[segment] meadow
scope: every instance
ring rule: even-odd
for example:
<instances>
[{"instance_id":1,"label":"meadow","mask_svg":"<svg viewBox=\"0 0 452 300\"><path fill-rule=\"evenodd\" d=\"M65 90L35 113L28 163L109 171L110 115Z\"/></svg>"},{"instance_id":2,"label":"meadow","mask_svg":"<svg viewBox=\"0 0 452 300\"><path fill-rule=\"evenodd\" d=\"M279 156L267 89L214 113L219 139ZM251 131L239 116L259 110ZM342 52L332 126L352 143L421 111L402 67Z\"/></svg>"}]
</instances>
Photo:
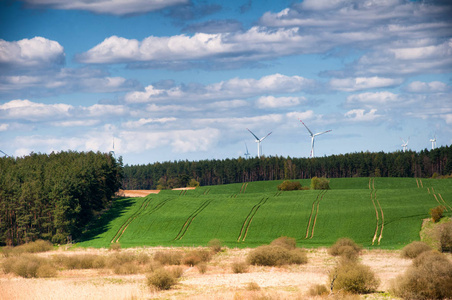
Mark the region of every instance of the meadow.
<instances>
[{"instance_id":1,"label":"meadow","mask_svg":"<svg viewBox=\"0 0 452 300\"><path fill-rule=\"evenodd\" d=\"M429 218L429 209L441 205L446 208L444 215L452 216L452 185L450 179L380 178L343 178L330 180L330 190L277 191L277 186L283 181L268 181L199 187L194 190L180 191L166 190L140 198L121 198L116 200L112 208L101 216L90 228L78 244L83 247L108 248L113 243L119 243L122 248L142 246L205 246L211 239L220 239L225 246L232 248L242 248L255 247L269 242L281 236L286 236L296 238L298 246L308 248L330 246L339 238L347 236L368 249L399 249L413 241L418 240L423 219ZM303 186L309 186L311 180L299 180Z\"/></svg>"}]
</instances>

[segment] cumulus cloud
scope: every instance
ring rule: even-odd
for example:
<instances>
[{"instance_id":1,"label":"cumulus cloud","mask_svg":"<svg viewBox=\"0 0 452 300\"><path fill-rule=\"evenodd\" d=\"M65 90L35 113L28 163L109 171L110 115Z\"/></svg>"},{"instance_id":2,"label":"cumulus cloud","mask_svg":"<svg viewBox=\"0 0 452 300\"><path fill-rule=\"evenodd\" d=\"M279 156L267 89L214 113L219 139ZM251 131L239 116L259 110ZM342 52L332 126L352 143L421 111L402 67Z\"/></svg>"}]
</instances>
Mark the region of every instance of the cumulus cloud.
<instances>
[{"instance_id":1,"label":"cumulus cloud","mask_svg":"<svg viewBox=\"0 0 452 300\"><path fill-rule=\"evenodd\" d=\"M273 75L264 76L259 79L246 78L248 79L233 78L229 80L207 85L179 86L172 87L168 89L159 89L151 85L146 87L144 91L130 92L125 97L126 102L131 103L142 103L166 100L203 100L243 98L261 95L267 93L291 93L303 91L310 91L316 87L315 81L298 76L288 76L280 74L271 74Z\"/></svg>"},{"instance_id":2,"label":"cumulus cloud","mask_svg":"<svg viewBox=\"0 0 452 300\"><path fill-rule=\"evenodd\" d=\"M367 77L345 78L341 79L337 78L330 80L330 84L331 88L336 90L350 92L362 90L375 88L392 87L400 84L404 81L401 79L384 78L375 76L376 77Z\"/></svg>"},{"instance_id":3,"label":"cumulus cloud","mask_svg":"<svg viewBox=\"0 0 452 300\"><path fill-rule=\"evenodd\" d=\"M418 81L414 81L405 87L405 90L409 92L416 93L439 93L446 92L451 90L451 87L444 83L439 81L425 82Z\"/></svg>"},{"instance_id":4,"label":"cumulus cloud","mask_svg":"<svg viewBox=\"0 0 452 300\"><path fill-rule=\"evenodd\" d=\"M83 10L101 14L123 15L134 14L139 14L159 10L181 4L185 4L189 2L188 0L130 0L126 1L122 0L102 0L98 1L84 0L23 0L28 4L34 7L47 7L55 9L70 10Z\"/></svg>"},{"instance_id":5,"label":"cumulus cloud","mask_svg":"<svg viewBox=\"0 0 452 300\"><path fill-rule=\"evenodd\" d=\"M344 115L347 120L347 121L354 122L368 122L373 121L382 117L382 115L380 115L376 114L377 110L378 109L372 109L368 112L367 112L363 109L354 109L345 113Z\"/></svg>"},{"instance_id":6,"label":"cumulus cloud","mask_svg":"<svg viewBox=\"0 0 452 300\"><path fill-rule=\"evenodd\" d=\"M176 121L177 119L173 117L167 117L165 118L142 118L137 121L129 121L124 123L122 127L129 129L136 128L140 128L147 125L152 124L158 123L159 124L163 124Z\"/></svg>"},{"instance_id":7,"label":"cumulus cloud","mask_svg":"<svg viewBox=\"0 0 452 300\"><path fill-rule=\"evenodd\" d=\"M306 99L303 97L282 97L266 96L262 96L256 101L256 105L260 108L285 108L289 107L296 106L305 101Z\"/></svg>"},{"instance_id":8,"label":"cumulus cloud","mask_svg":"<svg viewBox=\"0 0 452 300\"><path fill-rule=\"evenodd\" d=\"M401 100L399 95L390 92L384 91L386 92L379 92L373 93L371 92L351 95L347 97L346 104L360 104L368 106L388 105L390 104L397 103Z\"/></svg>"},{"instance_id":9,"label":"cumulus cloud","mask_svg":"<svg viewBox=\"0 0 452 300\"><path fill-rule=\"evenodd\" d=\"M41 37L35 37L31 39L24 39L17 41L13 41L11 42L0 39L0 66L3 65L9 68L17 68L21 69L26 68L46 68L63 65L65 58L64 48L57 42Z\"/></svg>"}]
</instances>

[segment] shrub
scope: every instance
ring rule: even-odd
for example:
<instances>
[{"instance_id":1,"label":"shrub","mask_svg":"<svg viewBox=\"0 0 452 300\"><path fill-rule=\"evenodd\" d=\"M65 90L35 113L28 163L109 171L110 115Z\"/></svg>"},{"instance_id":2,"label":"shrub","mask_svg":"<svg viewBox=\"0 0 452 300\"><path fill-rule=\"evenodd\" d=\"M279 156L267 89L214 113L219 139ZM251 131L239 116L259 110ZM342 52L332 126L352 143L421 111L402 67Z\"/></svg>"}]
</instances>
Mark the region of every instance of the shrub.
<instances>
[{"instance_id":1,"label":"shrub","mask_svg":"<svg viewBox=\"0 0 452 300\"><path fill-rule=\"evenodd\" d=\"M183 257L182 252L178 251L159 251L154 254L154 260L162 264L163 265L180 265Z\"/></svg>"},{"instance_id":2,"label":"shrub","mask_svg":"<svg viewBox=\"0 0 452 300\"><path fill-rule=\"evenodd\" d=\"M405 246L402 250L401 256L404 258L408 258L412 259L417 257L418 256L423 252L432 250L432 248L425 243L419 241L415 241Z\"/></svg>"},{"instance_id":3,"label":"shrub","mask_svg":"<svg viewBox=\"0 0 452 300\"><path fill-rule=\"evenodd\" d=\"M312 286L311 286L309 290L309 295L313 297L317 296L326 295L330 292L326 286L326 285L317 284Z\"/></svg>"},{"instance_id":4,"label":"shrub","mask_svg":"<svg viewBox=\"0 0 452 300\"><path fill-rule=\"evenodd\" d=\"M147 264L150 260L150 256L148 254L141 252L143 253L139 253L136 257L136 261L140 264Z\"/></svg>"},{"instance_id":5,"label":"shrub","mask_svg":"<svg viewBox=\"0 0 452 300\"><path fill-rule=\"evenodd\" d=\"M114 273L120 275L128 275L135 274L139 273L140 269L137 265L132 262L127 262L122 264L114 266Z\"/></svg>"},{"instance_id":6,"label":"shrub","mask_svg":"<svg viewBox=\"0 0 452 300\"><path fill-rule=\"evenodd\" d=\"M48 263L44 263L39 266L36 273L37 277L44 278L55 277L57 274L57 270L55 267Z\"/></svg>"},{"instance_id":7,"label":"shrub","mask_svg":"<svg viewBox=\"0 0 452 300\"><path fill-rule=\"evenodd\" d=\"M117 243L111 243L109 249L109 250L114 251L119 251L121 250L121 246L120 243L116 242Z\"/></svg>"},{"instance_id":8,"label":"shrub","mask_svg":"<svg viewBox=\"0 0 452 300\"><path fill-rule=\"evenodd\" d=\"M239 274L240 273L246 273L248 270L249 265L247 262L243 261L236 261L232 263L231 266L233 273Z\"/></svg>"},{"instance_id":9,"label":"shrub","mask_svg":"<svg viewBox=\"0 0 452 300\"><path fill-rule=\"evenodd\" d=\"M199 272L199 273L204 274L207 272L207 264L203 262L199 263L196 266Z\"/></svg>"},{"instance_id":10,"label":"shrub","mask_svg":"<svg viewBox=\"0 0 452 300\"><path fill-rule=\"evenodd\" d=\"M2 248L2 252L4 256L19 255L25 253L33 253L44 252L48 251L53 250L53 244L48 241L41 240L37 240L35 241L20 245L15 247L7 246Z\"/></svg>"},{"instance_id":11,"label":"shrub","mask_svg":"<svg viewBox=\"0 0 452 300\"><path fill-rule=\"evenodd\" d=\"M261 290L261 287L255 282L248 282L246 286L246 290L251 291L257 291Z\"/></svg>"},{"instance_id":12,"label":"shrub","mask_svg":"<svg viewBox=\"0 0 452 300\"><path fill-rule=\"evenodd\" d=\"M177 278L169 271L163 268L161 268L156 270L147 276L147 285L155 288L159 290L168 290L177 283Z\"/></svg>"},{"instance_id":13,"label":"shrub","mask_svg":"<svg viewBox=\"0 0 452 300\"><path fill-rule=\"evenodd\" d=\"M437 234L440 246L442 252L452 252L452 219L447 222L439 225L437 229Z\"/></svg>"},{"instance_id":14,"label":"shrub","mask_svg":"<svg viewBox=\"0 0 452 300\"><path fill-rule=\"evenodd\" d=\"M311 189L316 190L326 190L330 189L329 184L329 180L324 177L319 177L321 178L314 176L311 180Z\"/></svg>"},{"instance_id":15,"label":"shrub","mask_svg":"<svg viewBox=\"0 0 452 300\"><path fill-rule=\"evenodd\" d=\"M211 254L209 251L200 249L196 249L190 251L185 254L182 260L182 263L186 265L193 266L194 266L202 262L208 262L211 258Z\"/></svg>"},{"instance_id":16,"label":"shrub","mask_svg":"<svg viewBox=\"0 0 452 300\"><path fill-rule=\"evenodd\" d=\"M443 217L444 209L444 207L442 206L438 206L429 210L431 211L429 212L431 216L433 221L436 223Z\"/></svg>"},{"instance_id":17,"label":"shrub","mask_svg":"<svg viewBox=\"0 0 452 300\"><path fill-rule=\"evenodd\" d=\"M361 264L357 262L346 259L342 259L339 263L335 269L330 275L330 282L333 282L333 291L339 291L341 290L352 293L369 293L373 291L377 288L379 284L379 280L368 266Z\"/></svg>"},{"instance_id":18,"label":"shrub","mask_svg":"<svg viewBox=\"0 0 452 300\"><path fill-rule=\"evenodd\" d=\"M217 253L221 251L222 249L222 244L220 240L218 239L213 239L208 242L208 247L213 251L211 252Z\"/></svg>"},{"instance_id":19,"label":"shrub","mask_svg":"<svg viewBox=\"0 0 452 300\"><path fill-rule=\"evenodd\" d=\"M452 264L446 256L436 251L429 251L421 254L416 258L414 260L412 266L409 267L404 274L396 278L396 280L393 286L393 291L396 295L405 299L439 299L452 298Z\"/></svg>"},{"instance_id":20,"label":"shrub","mask_svg":"<svg viewBox=\"0 0 452 300\"><path fill-rule=\"evenodd\" d=\"M333 256L340 256L353 260L357 259L358 256L362 248L358 245L352 240L348 238L341 238L337 240L335 244L331 246L328 250L328 253Z\"/></svg>"},{"instance_id":21,"label":"shrub","mask_svg":"<svg viewBox=\"0 0 452 300\"><path fill-rule=\"evenodd\" d=\"M302 190L302 186L301 186L300 182L296 181L294 182L286 180L286 181L277 186L277 189L280 191L289 191L298 190Z\"/></svg>"},{"instance_id":22,"label":"shrub","mask_svg":"<svg viewBox=\"0 0 452 300\"><path fill-rule=\"evenodd\" d=\"M19 276L26 278L38 277L38 268L44 263L43 259L34 256L28 255L21 255L23 256L12 257L8 258L3 264L2 266L5 273L12 273Z\"/></svg>"},{"instance_id":23,"label":"shrub","mask_svg":"<svg viewBox=\"0 0 452 300\"><path fill-rule=\"evenodd\" d=\"M173 267L169 267L168 270L171 274L171 275L175 277L176 279L181 277L183 275L184 271L184 269L180 266L171 266Z\"/></svg>"},{"instance_id":24,"label":"shrub","mask_svg":"<svg viewBox=\"0 0 452 300\"><path fill-rule=\"evenodd\" d=\"M273 240L270 244L270 245L279 246L286 248L287 250L291 250L296 248L296 240L297 239L284 236L283 236Z\"/></svg>"},{"instance_id":25,"label":"shrub","mask_svg":"<svg viewBox=\"0 0 452 300\"><path fill-rule=\"evenodd\" d=\"M271 266L280 266L286 264L303 264L307 262L307 257L305 258L303 257L302 250L295 249L290 251L285 248L280 246L270 245L263 245L265 246L260 246L255 249L248 254L247 260L250 264L254 265Z\"/></svg>"}]
</instances>

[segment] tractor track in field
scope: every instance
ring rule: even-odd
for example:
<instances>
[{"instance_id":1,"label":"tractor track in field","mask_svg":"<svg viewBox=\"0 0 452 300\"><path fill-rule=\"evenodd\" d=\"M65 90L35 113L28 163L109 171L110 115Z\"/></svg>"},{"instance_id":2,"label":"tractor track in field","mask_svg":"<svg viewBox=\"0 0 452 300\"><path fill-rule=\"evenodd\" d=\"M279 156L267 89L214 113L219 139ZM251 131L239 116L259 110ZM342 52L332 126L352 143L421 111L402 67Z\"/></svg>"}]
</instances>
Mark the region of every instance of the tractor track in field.
<instances>
[{"instance_id":1,"label":"tractor track in field","mask_svg":"<svg viewBox=\"0 0 452 300\"><path fill-rule=\"evenodd\" d=\"M381 240L383 236L383 232L385 223L384 218L384 213L381 205L377 197L377 189L375 189L375 179L373 178L369 178L369 180L370 198L373 204L375 210L376 218L376 227L374 235L372 241L372 245L374 245L376 240L378 245L380 245ZM380 230L380 234L378 235L379 230Z\"/></svg>"},{"instance_id":2,"label":"tractor track in field","mask_svg":"<svg viewBox=\"0 0 452 300\"><path fill-rule=\"evenodd\" d=\"M180 230L176 236L173 240L173 241L182 239L186 233L189 227L197 215L198 216L213 200L212 198L211 200L207 200L202 203L187 219L183 226L182 226Z\"/></svg>"},{"instance_id":3,"label":"tractor track in field","mask_svg":"<svg viewBox=\"0 0 452 300\"><path fill-rule=\"evenodd\" d=\"M448 204L438 192L437 194L432 186L430 190L430 188L427 188L428 193L433 195L433 196L438 204L443 207L446 212L450 210L452 211L452 207L449 205ZM439 196L439 200L438 198Z\"/></svg>"},{"instance_id":4,"label":"tractor track in field","mask_svg":"<svg viewBox=\"0 0 452 300\"><path fill-rule=\"evenodd\" d=\"M262 198L258 203L254 205L248 214L243 224L242 225L240 233L236 242L245 241L250 225L253 219L259 208L267 202L269 198L267 196L266 198Z\"/></svg>"},{"instance_id":5,"label":"tractor track in field","mask_svg":"<svg viewBox=\"0 0 452 300\"><path fill-rule=\"evenodd\" d=\"M306 235L304 239L309 239L313 238L315 226L318 214L320 202L324 197L325 193L326 195L327 190L322 190L317 196L315 200L313 201L310 215L306 231ZM313 215L314 215L314 220L313 223L312 221ZM310 230L311 224L312 223L312 230L311 228ZM310 238L309 234L311 234ZM314 214L315 210L315 216Z\"/></svg>"},{"instance_id":6,"label":"tractor track in field","mask_svg":"<svg viewBox=\"0 0 452 300\"><path fill-rule=\"evenodd\" d=\"M111 243L117 243L124 233L127 228L133 220L137 218L143 211L145 211L149 204L152 199L153 198L149 198L144 201L143 202L139 208L125 221L118 230L111 241Z\"/></svg>"}]
</instances>

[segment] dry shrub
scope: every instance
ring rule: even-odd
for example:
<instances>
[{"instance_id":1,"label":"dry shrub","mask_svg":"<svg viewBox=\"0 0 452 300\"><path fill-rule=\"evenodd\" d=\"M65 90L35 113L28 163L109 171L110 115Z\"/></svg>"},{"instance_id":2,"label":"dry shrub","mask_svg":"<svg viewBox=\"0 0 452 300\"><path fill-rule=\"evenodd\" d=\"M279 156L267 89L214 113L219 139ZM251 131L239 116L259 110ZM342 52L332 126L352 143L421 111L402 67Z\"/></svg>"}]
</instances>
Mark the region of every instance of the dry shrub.
<instances>
[{"instance_id":1,"label":"dry shrub","mask_svg":"<svg viewBox=\"0 0 452 300\"><path fill-rule=\"evenodd\" d=\"M136 260L136 256L132 253L120 252L118 253L114 253L108 256L108 258L106 266L110 268L114 268L118 266L123 264L130 263Z\"/></svg>"},{"instance_id":2,"label":"dry shrub","mask_svg":"<svg viewBox=\"0 0 452 300\"><path fill-rule=\"evenodd\" d=\"M53 262L59 266L68 269L94 269L101 268L105 267L106 262L104 257L98 255L92 254L85 254L81 255L73 255L69 256L63 255L57 255L53 256Z\"/></svg>"},{"instance_id":3,"label":"dry shrub","mask_svg":"<svg viewBox=\"0 0 452 300\"><path fill-rule=\"evenodd\" d=\"M248 270L249 265L247 262L243 261L236 261L232 263L231 266L233 273L237 274L242 273L246 273Z\"/></svg>"},{"instance_id":4,"label":"dry shrub","mask_svg":"<svg viewBox=\"0 0 452 300\"><path fill-rule=\"evenodd\" d=\"M452 252L452 219L447 222L439 225L437 229L436 230L436 234L438 238L440 246L442 252Z\"/></svg>"},{"instance_id":5,"label":"dry shrub","mask_svg":"<svg viewBox=\"0 0 452 300\"><path fill-rule=\"evenodd\" d=\"M147 276L147 282L148 286L152 287L159 290L168 290L172 287L177 283L177 279L169 270L162 268L156 270Z\"/></svg>"},{"instance_id":6,"label":"dry shrub","mask_svg":"<svg viewBox=\"0 0 452 300\"><path fill-rule=\"evenodd\" d=\"M115 266L113 270L115 274L122 275L126 275L137 274L140 272L140 268L133 262L128 262Z\"/></svg>"},{"instance_id":7,"label":"dry shrub","mask_svg":"<svg viewBox=\"0 0 452 300\"><path fill-rule=\"evenodd\" d=\"M116 242L117 243L111 243L109 249L109 250L114 251L119 251L121 250L121 246L120 243Z\"/></svg>"},{"instance_id":8,"label":"dry shrub","mask_svg":"<svg viewBox=\"0 0 452 300\"><path fill-rule=\"evenodd\" d=\"M290 251L285 248L280 246L268 245L264 245L256 248L248 254L247 260L249 264L255 265L270 266L279 266L287 264L302 264L307 263L307 257L303 250L295 249Z\"/></svg>"},{"instance_id":9,"label":"dry shrub","mask_svg":"<svg viewBox=\"0 0 452 300\"><path fill-rule=\"evenodd\" d=\"M246 290L251 291L257 291L261 290L261 287L255 282L248 282L245 288Z\"/></svg>"},{"instance_id":10,"label":"dry shrub","mask_svg":"<svg viewBox=\"0 0 452 300\"><path fill-rule=\"evenodd\" d=\"M19 276L26 278L39 277L38 270L41 266L46 265L50 265L45 259L30 255L22 255L20 256L10 257L3 262L2 266L4 273L12 273ZM44 274L44 272L41 273Z\"/></svg>"},{"instance_id":11,"label":"dry shrub","mask_svg":"<svg viewBox=\"0 0 452 300\"><path fill-rule=\"evenodd\" d=\"M217 253L221 251L222 249L222 242L218 239L213 239L208 242L208 247L210 248L213 253Z\"/></svg>"},{"instance_id":12,"label":"dry shrub","mask_svg":"<svg viewBox=\"0 0 452 300\"><path fill-rule=\"evenodd\" d=\"M158 262L163 265L180 265L183 257L183 255L181 251L174 250L172 251L159 251L154 254L154 260Z\"/></svg>"},{"instance_id":13,"label":"dry shrub","mask_svg":"<svg viewBox=\"0 0 452 300\"><path fill-rule=\"evenodd\" d=\"M423 252L432 250L432 248L424 242L415 241L405 246L402 250L401 256L404 258L408 258L412 259L417 257L418 256Z\"/></svg>"},{"instance_id":14,"label":"dry shrub","mask_svg":"<svg viewBox=\"0 0 452 300\"><path fill-rule=\"evenodd\" d=\"M329 294L329 290L326 286L326 285L317 284L312 286L311 286L309 290L309 295L313 297L316 296L320 296Z\"/></svg>"},{"instance_id":15,"label":"dry shrub","mask_svg":"<svg viewBox=\"0 0 452 300\"><path fill-rule=\"evenodd\" d=\"M286 248L288 250L292 250L296 248L296 240L297 239L284 236L283 236L273 240L270 244L270 245L279 246Z\"/></svg>"},{"instance_id":16,"label":"dry shrub","mask_svg":"<svg viewBox=\"0 0 452 300\"><path fill-rule=\"evenodd\" d=\"M452 264L445 255L435 251L429 251L421 254L416 258L414 260L412 266L410 266L404 274L396 278L396 280L393 285L393 291L396 295L405 299L441 299L452 298Z\"/></svg>"},{"instance_id":17,"label":"dry shrub","mask_svg":"<svg viewBox=\"0 0 452 300\"><path fill-rule=\"evenodd\" d=\"M443 217L444 209L444 207L442 206L437 206L437 207L430 209L430 214L432 218L432 220L436 223Z\"/></svg>"},{"instance_id":18,"label":"dry shrub","mask_svg":"<svg viewBox=\"0 0 452 300\"><path fill-rule=\"evenodd\" d=\"M280 191L288 191L301 190L302 188L302 186L300 182L296 181L293 182L288 180L285 180L284 182L277 186L277 189Z\"/></svg>"},{"instance_id":19,"label":"dry shrub","mask_svg":"<svg viewBox=\"0 0 452 300\"><path fill-rule=\"evenodd\" d=\"M352 240L348 238L341 238L337 240L337 242L328 249L328 253L333 256L339 256L344 257L350 260L356 260L358 257L362 248L358 245Z\"/></svg>"},{"instance_id":20,"label":"dry shrub","mask_svg":"<svg viewBox=\"0 0 452 300\"><path fill-rule=\"evenodd\" d=\"M202 262L200 264L199 262L196 266L200 274L204 274L206 273L208 268L206 263Z\"/></svg>"},{"instance_id":21,"label":"dry shrub","mask_svg":"<svg viewBox=\"0 0 452 300\"><path fill-rule=\"evenodd\" d=\"M194 266L202 262L208 262L211 258L211 254L209 251L201 249L194 249L196 250L191 250L185 254L181 262L185 265Z\"/></svg>"},{"instance_id":22,"label":"dry shrub","mask_svg":"<svg viewBox=\"0 0 452 300\"><path fill-rule=\"evenodd\" d=\"M136 255L136 259L137 263L144 265L149 263L151 259L149 255L145 253L142 252Z\"/></svg>"},{"instance_id":23,"label":"dry shrub","mask_svg":"<svg viewBox=\"0 0 452 300\"><path fill-rule=\"evenodd\" d=\"M184 269L180 266L172 266L166 269L176 278L180 278L183 274L184 273Z\"/></svg>"},{"instance_id":24,"label":"dry shrub","mask_svg":"<svg viewBox=\"0 0 452 300\"><path fill-rule=\"evenodd\" d=\"M3 255L7 257L13 255L19 255L25 253L35 253L44 252L48 251L53 250L53 246L51 242L42 240L37 240L35 241L20 245L15 247L7 246L2 248L2 251Z\"/></svg>"},{"instance_id":25,"label":"dry shrub","mask_svg":"<svg viewBox=\"0 0 452 300\"><path fill-rule=\"evenodd\" d=\"M364 293L369 293L375 291L379 284L379 280L371 269L367 266L352 260L345 259L341 259L340 261L332 273L330 273L330 282L333 282L333 291L342 291L359 294Z\"/></svg>"},{"instance_id":26,"label":"dry shrub","mask_svg":"<svg viewBox=\"0 0 452 300\"><path fill-rule=\"evenodd\" d=\"M57 273L57 269L52 265L48 263L44 263L39 266L36 273L38 278L45 278L56 277Z\"/></svg>"}]
</instances>

